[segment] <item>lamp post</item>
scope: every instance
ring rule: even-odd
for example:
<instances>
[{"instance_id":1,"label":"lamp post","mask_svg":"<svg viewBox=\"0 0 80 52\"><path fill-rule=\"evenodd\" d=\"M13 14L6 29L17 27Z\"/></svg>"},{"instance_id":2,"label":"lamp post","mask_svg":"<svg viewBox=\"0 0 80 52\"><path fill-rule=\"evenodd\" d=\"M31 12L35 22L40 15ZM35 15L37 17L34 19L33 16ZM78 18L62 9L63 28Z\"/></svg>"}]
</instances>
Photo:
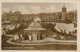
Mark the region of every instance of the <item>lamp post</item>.
<instances>
[{"instance_id":1,"label":"lamp post","mask_svg":"<svg viewBox=\"0 0 80 52\"><path fill-rule=\"evenodd\" d=\"M57 15L57 12L54 14L56 14L55 21L56 24Z\"/></svg>"}]
</instances>

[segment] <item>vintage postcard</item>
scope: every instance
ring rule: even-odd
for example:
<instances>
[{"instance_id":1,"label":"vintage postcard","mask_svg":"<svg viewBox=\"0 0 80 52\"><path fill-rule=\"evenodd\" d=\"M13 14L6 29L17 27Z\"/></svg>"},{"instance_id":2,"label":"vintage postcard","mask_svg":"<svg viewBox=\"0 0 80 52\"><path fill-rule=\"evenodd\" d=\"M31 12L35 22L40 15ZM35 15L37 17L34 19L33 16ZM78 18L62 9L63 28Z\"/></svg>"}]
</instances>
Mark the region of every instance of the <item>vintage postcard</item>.
<instances>
[{"instance_id":1,"label":"vintage postcard","mask_svg":"<svg viewBox=\"0 0 80 52\"><path fill-rule=\"evenodd\" d=\"M63 50L68 51L74 51L76 52L77 50L77 30L78 32L77 27L78 23L77 25L78 20L77 22L78 17L77 16L78 12L77 7L77 3L75 2L2 2L1 5L1 9L2 7L1 12L1 50L55 50L60 51L58 50L63 51Z\"/></svg>"}]
</instances>

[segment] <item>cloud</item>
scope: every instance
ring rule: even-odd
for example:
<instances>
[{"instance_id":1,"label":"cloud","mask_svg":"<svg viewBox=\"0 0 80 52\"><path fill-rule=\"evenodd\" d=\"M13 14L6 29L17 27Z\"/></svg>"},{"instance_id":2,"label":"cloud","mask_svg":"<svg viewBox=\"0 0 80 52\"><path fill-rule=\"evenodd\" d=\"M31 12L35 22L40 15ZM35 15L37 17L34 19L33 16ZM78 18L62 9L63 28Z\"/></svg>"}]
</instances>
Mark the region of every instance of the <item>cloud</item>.
<instances>
[{"instance_id":1,"label":"cloud","mask_svg":"<svg viewBox=\"0 0 80 52\"><path fill-rule=\"evenodd\" d=\"M43 9L39 6L30 6L31 12L37 14L37 13L46 12L55 12L56 11L56 7L54 6L49 6Z\"/></svg>"},{"instance_id":2,"label":"cloud","mask_svg":"<svg viewBox=\"0 0 80 52\"><path fill-rule=\"evenodd\" d=\"M15 11L19 11L23 14L30 13L26 7L22 6L15 6L14 9Z\"/></svg>"},{"instance_id":3,"label":"cloud","mask_svg":"<svg viewBox=\"0 0 80 52\"><path fill-rule=\"evenodd\" d=\"M56 11L56 7L54 6L50 6L48 7L43 11L46 12L55 12Z\"/></svg>"},{"instance_id":4,"label":"cloud","mask_svg":"<svg viewBox=\"0 0 80 52\"><path fill-rule=\"evenodd\" d=\"M20 4L16 3L18 4L12 3L14 4L10 3L11 4L8 3L1 6L4 7L2 9L3 13L5 10L5 12L9 12L11 9L13 12L17 11L21 11L22 14L27 14L36 13L34 14L38 13L43 12L49 13L47 12L56 12L61 11L63 4L53 4L55 3L51 4L38 4L40 3L36 4L30 4L32 3L28 4ZM67 10L68 11L76 9L76 4L66 4Z\"/></svg>"},{"instance_id":5,"label":"cloud","mask_svg":"<svg viewBox=\"0 0 80 52\"><path fill-rule=\"evenodd\" d=\"M30 6L31 12L36 14L42 12L42 10L40 6Z\"/></svg>"},{"instance_id":6,"label":"cloud","mask_svg":"<svg viewBox=\"0 0 80 52\"><path fill-rule=\"evenodd\" d=\"M5 12L3 11L8 12L11 10L13 11L11 12L19 11L23 14L27 14L30 13L27 9L26 7L22 6L12 6L14 7L5 8L4 7L2 11Z\"/></svg>"},{"instance_id":7,"label":"cloud","mask_svg":"<svg viewBox=\"0 0 80 52\"><path fill-rule=\"evenodd\" d=\"M55 6L49 6L43 9L39 6L16 6L18 5L14 6L10 8L4 8L2 9L6 12L9 12L10 10L14 11L12 12L19 11L23 14L29 14L34 13L35 14L43 12L48 12L46 13L51 12L55 12L56 10Z\"/></svg>"},{"instance_id":8,"label":"cloud","mask_svg":"<svg viewBox=\"0 0 80 52\"><path fill-rule=\"evenodd\" d=\"M2 12L9 12L11 10L8 8L4 8L3 7Z\"/></svg>"}]
</instances>

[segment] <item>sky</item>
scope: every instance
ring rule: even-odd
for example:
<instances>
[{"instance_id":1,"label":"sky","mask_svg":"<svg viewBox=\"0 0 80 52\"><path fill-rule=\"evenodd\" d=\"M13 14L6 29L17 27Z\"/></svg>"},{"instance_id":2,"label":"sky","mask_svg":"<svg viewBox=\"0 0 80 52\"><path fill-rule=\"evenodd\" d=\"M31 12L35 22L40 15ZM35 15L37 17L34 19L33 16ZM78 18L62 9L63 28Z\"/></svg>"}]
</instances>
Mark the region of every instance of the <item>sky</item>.
<instances>
[{"instance_id":1,"label":"sky","mask_svg":"<svg viewBox=\"0 0 80 52\"><path fill-rule=\"evenodd\" d=\"M65 6L67 9L67 11L76 10L77 8L77 7L76 3L30 3L29 2L27 3L2 3L2 12L9 12L11 9L12 12L19 11L23 14L33 14L34 13L35 14L45 12L45 13L56 12L61 12L62 10L62 8L64 5L65 4Z\"/></svg>"}]
</instances>

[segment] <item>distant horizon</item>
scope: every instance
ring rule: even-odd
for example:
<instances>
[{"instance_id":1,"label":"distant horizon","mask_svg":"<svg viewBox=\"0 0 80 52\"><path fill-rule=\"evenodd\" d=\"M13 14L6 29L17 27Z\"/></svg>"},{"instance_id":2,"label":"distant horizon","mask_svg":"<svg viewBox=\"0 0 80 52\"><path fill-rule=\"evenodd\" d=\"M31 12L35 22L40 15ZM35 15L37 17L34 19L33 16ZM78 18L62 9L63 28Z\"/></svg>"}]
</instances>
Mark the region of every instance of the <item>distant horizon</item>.
<instances>
[{"instance_id":1,"label":"distant horizon","mask_svg":"<svg viewBox=\"0 0 80 52\"><path fill-rule=\"evenodd\" d=\"M67 10L67 12L70 11L78 10L77 9L76 3L8 3L2 3L2 12L9 12L11 10L13 12L19 11L23 14L33 14L44 13L48 13L61 12L62 10L62 8L64 5L65 4L65 6Z\"/></svg>"}]
</instances>

